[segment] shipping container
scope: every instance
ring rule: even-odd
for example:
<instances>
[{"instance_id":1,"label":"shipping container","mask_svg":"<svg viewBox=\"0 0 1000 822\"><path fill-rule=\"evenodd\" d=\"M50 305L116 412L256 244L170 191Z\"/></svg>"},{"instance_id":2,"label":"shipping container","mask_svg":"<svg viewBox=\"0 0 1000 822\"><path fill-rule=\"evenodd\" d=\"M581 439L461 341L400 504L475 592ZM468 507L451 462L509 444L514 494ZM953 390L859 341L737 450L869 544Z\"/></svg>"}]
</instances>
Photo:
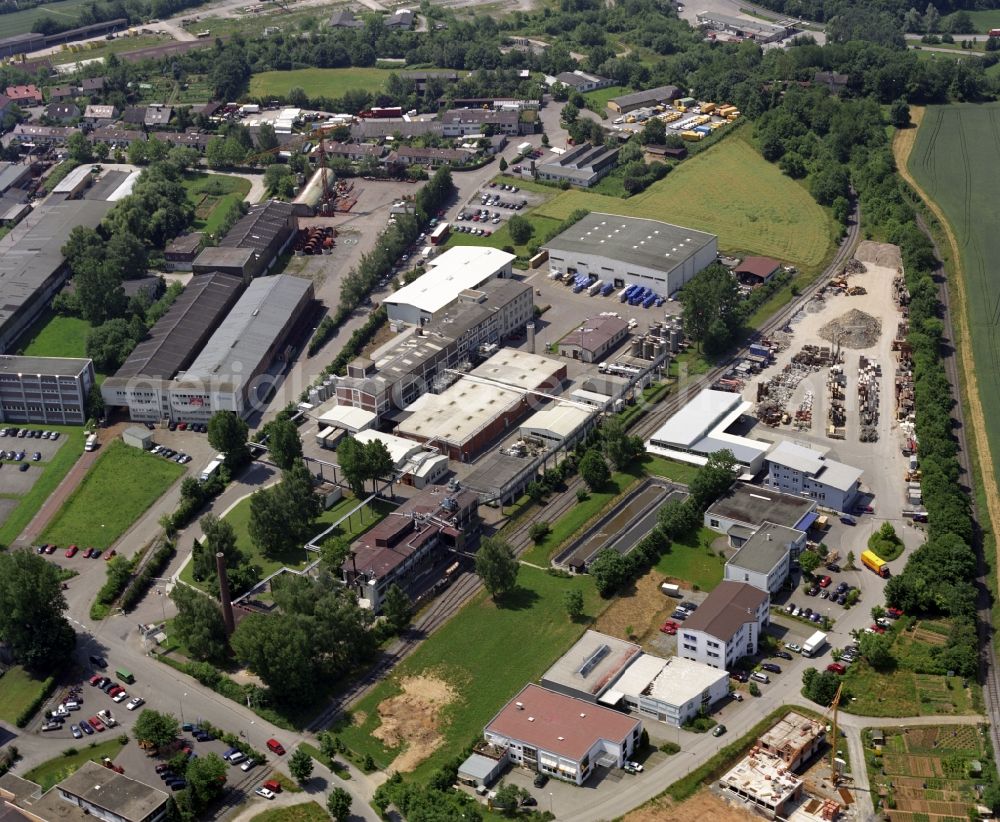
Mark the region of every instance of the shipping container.
<instances>
[{"instance_id":1,"label":"shipping container","mask_svg":"<svg viewBox=\"0 0 1000 822\"><path fill-rule=\"evenodd\" d=\"M598 293L603 288L604 284L602 280L598 280L590 285L588 289L588 293L592 296Z\"/></svg>"},{"instance_id":2,"label":"shipping container","mask_svg":"<svg viewBox=\"0 0 1000 822\"><path fill-rule=\"evenodd\" d=\"M680 135L683 140L687 141L696 142L702 140L704 135L696 131L686 130L687 131L682 131Z\"/></svg>"},{"instance_id":3,"label":"shipping container","mask_svg":"<svg viewBox=\"0 0 1000 822\"><path fill-rule=\"evenodd\" d=\"M607 282L603 287L601 291L601 296L608 296L614 289L614 282Z\"/></svg>"}]
</instances>

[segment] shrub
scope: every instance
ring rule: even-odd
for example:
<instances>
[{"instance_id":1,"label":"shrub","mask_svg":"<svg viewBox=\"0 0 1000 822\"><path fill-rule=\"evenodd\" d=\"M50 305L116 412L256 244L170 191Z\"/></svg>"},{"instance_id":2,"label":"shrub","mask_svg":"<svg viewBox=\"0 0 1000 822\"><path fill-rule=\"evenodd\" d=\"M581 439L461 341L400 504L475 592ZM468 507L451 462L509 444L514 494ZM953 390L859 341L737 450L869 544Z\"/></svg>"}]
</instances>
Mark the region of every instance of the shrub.
<instances>
[{"instance_id":1,"label":"shrub","mask_svg":"<svg viewBox=\"0 0 1000 822\"><path fill-rule=\"evenodd\" d=\"M55 689L56 681L54 677L48 677L43 683L41 688L35 698L16 719L15 723L18 728L25 728L37 712L51 695Z\"/></svg>"}]
</instances>

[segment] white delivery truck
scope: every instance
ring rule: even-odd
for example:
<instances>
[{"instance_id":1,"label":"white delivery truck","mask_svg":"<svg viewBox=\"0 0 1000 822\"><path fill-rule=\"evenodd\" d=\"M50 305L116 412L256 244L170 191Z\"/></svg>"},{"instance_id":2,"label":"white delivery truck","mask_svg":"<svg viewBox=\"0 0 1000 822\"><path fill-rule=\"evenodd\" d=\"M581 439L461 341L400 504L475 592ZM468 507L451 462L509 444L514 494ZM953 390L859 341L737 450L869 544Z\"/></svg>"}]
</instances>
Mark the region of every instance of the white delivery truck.
<instances>
[{"instance_id":1,"label":"white delivery truck","mask_svg":"<svg viewBox=\"0 0 1000 822\"><path fill-rule=\"evenodd\" d=\"M824 647L827 641L827 634L821 631L817 631L803 643L801 654L806 657L810 658L816 656L820 650Z\"/></svg>"},{"instance_id":2,"label":"white delivery truck","mask_svg":"<svg viewBox=\"0 0 1000 822\"><path fill-rule=\"evenodd\" d=\"M661 592L668 596L673 597L680 598L682 594L679 586L675 584L665 583L660 585Z\"/></svg>"},{"instance_id":3,"label":"white delivery truck","mask_svg":"<svg viewBox=\"0 0 1000 822\"><path fill-rule=\"evenodd\" d=\"M200 476L200 482L208 482L216 473L225 460L225 454L217 454L215 458L210 462L202 472Z\"/></svg>"}]
</instances>

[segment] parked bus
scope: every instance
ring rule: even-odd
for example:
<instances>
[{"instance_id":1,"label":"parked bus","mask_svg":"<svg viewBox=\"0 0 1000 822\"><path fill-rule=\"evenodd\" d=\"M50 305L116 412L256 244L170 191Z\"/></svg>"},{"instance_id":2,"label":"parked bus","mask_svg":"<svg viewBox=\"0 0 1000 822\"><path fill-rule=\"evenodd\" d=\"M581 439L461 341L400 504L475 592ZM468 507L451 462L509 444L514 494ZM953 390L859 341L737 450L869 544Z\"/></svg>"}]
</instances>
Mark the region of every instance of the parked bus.
<instances>
[{"instance_id":1,"label":"parked bus","mask_svg":"<svg viewBox=\"0 0 1000 822\"><path fill-rule=\"evenodd\" d=\"M447 222L440 222L434 229L429 238L431 245L439 245L445 242L448 238L450 227Z\"/></svg>"}]
</instances>

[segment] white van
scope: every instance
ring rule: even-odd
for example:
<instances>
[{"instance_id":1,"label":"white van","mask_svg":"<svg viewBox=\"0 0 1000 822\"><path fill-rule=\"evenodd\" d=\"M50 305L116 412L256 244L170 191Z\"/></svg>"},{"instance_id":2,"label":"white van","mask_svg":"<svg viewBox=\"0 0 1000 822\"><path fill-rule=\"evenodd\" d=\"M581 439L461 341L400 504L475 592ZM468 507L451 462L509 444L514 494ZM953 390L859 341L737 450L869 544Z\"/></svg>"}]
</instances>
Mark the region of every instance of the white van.
<instances>
[{"instance_id":1,"label":"white van","mask_svg":"<svg viewBox=\"0 0 1000 822\"><path fill-rule=\"evenodd\" d=\"M751 679L764 684L769 684L770 680L767 674L755 671L750 674Z\"/></svg>"},{"instance_id":2,"label":"white van","mask_svg":"<svg viewBox=\"0 0 1000 822\"><path fill-rule=\"evenodd\" d=\"M237 764L243 761L247 757L241 752L237 752L229 756L229 761L231 765Z\"/></svg>"},{"instance_id":3,"label":"white van","mask_svg":"<svg viewBox=\"0 0 1000 822\"><path fill-rule=\"evenodd\" d=\"M663 583L660 587L662 593L671 597L680 598L682 594L679 586L675 584Z\"/></svg>"}]
</instances>

